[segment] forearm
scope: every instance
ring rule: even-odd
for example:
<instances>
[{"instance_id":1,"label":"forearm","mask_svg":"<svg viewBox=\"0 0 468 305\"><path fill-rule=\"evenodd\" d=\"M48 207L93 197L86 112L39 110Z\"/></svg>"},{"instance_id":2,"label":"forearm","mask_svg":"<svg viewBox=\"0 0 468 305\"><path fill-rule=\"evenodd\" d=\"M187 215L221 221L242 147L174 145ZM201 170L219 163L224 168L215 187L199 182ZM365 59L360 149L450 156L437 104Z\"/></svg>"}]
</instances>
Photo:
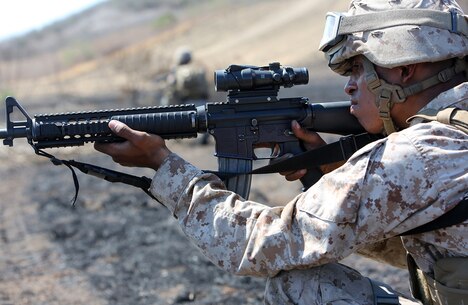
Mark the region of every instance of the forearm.
<instances>
[{"instance_id":1,"label":"forearm","mask_svg":"<svg viewBox=\"0 0 468 305\"><path fill-rule=\"evenodd\" d=\"M226 190L223 184L216 176L204 173L175 155L171 155L158 171L153 181L152 192L158 199L162 201L178 220L184 232L214 264L230 272L240 274L264 275L273 272L268 265L262 267L259 260L250 261L255 243L253 231L257 229L257 222L267 218L267 207L251 202L245 201L237 195ZM281 236L272 239L281 240Z\"/></svg>"},{"instance_id":2,"label":"forearm","mask_svg":"<svg viewBox=\"0 0 468 305\"><path fill-rule=\"evenodd\" d=\"M204 173L172 154L156 174L152 189L154 195L168 207L179 221L185 233L213 263L232 273L243 275L272 276L282 270L317 265L337 260L348 254L349 248L344 244L328 243L328 240L338 240L342 228L336 224L322 221L295 207L301 196L290 202L284 207L273 208L254 202L245 200L232 192L225 190L224 185L216 176Z\"/></svg>"}]
</instances>

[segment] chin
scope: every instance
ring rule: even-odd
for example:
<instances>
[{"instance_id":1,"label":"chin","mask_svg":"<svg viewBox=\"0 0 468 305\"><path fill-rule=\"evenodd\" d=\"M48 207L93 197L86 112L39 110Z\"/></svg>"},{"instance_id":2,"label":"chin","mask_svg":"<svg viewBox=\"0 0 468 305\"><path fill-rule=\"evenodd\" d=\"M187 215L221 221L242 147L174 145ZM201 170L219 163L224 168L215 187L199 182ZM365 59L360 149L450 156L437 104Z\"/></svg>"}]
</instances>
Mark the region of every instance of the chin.
<instances>
[{"instance_id":1,"label":"chin","mask_svg":"<svg viewBox=\"0 0 468 305\"><path fill-rule=\"evenodd\" d=\"M383 134L384 132L384 128L382 127L380 128L371 128L369 129L365 128L368 133L375 134Z\"/></svg>"},{"instance_id":2,"label":"chin","mask_svg":"<svg viewBox=\"0 0 468 305\"><path fill-rule=\"evenodd\" d=\"M378 125L378 126L374 124L365 124L367 123L360 120L358 120L360 123L368 133L375 134L381 134L383 131L384 130L383 125Z\"/></svg>"}]
</instances>

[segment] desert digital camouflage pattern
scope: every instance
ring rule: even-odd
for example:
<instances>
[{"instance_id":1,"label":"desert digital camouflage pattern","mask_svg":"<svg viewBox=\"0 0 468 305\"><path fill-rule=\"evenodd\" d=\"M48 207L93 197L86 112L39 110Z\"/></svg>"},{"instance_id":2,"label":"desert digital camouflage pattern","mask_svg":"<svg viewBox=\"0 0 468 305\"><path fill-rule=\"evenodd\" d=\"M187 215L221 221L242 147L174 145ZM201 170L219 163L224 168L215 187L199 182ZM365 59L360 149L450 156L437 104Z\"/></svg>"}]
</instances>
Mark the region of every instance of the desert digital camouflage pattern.
<instances>
[{"instance_id":1,"label":"desert digital camouflage pattern","mask_svg":"<svg viewBox=\"0 0 468 305\"><path fill-rule=\"evenodd\" d=\"M371 62L379 66L389 68L416 63L441 61L446 59L466 56L468 51L468 37L459 33L453 33L447 30L421 25L401 25L381 29L356 33L347 36L344 42L326 54L329 61L330 68L337 73L344 75L350 68L348 59L361 54L368 58ZM460 15L464 14L460 7L455 1L449 0L440 1L429 0L355 0L350 3L349 15L359 15L382 11L402 9L426 9L447 12L453 11Z\"/></svg>"},{"instance_id":2,"label":"desert digital camouflage pattern","mask_svg":"<svg viewBox=\"0 0 468 305\"><path fill-rule=\"evenodd\" d=\"M372 305L376 304L381 305L395 304L404 305L421 305L421 303L411 297L402 295L395 291L389 286L362 276L359 272L348 267L337 263L330 263L324 265L307 269L297 269L280 272L277 276L268 279L265 294L264 304L269 305L285 304L318 305L358 305ZM376 294L373 292L378 290L382 291L379 295L384 297L376 299Z\"/></svg>"},{"instance_id":3,"label":"desert digital camouflage pattern","mask_svg":"<svg viewBox=\"0 0 468 305\"><path fill-rule=\"evenodd\" d=\"M394 250L373 246L434 219L456 206L468 189L468 139L467 135L453 127L436 122L419 123L371 144L358 151L341 167L325 176L306 192L300 194L284 206L272 207L246 200L225 189L223 184L215 175L204 173L173 153L155 174L151 191L176 217L185 233L211 261L226 271L240 275L250 275L272 278L266 293L266 302L273 304L274 297L282 297L284 293L278 293L278 278L284 284L282 289L319 300L324 295L336 295L336 298L355 296L357 304L369 304L372 293L366 280L356 272L334 263L361 249L365 252L380 251L384 253L404 253L398 249ZM422 234L402 238L404 246L412 255L422 270L431 276L433 262L444 257L466 257L468 244L467 222L459 225ZM438 96L424 108L439 109L454 106L468 110L468 83L464 83ZM330 269L334 277L334 282L324 286L316 286L331 275L322 268ZM305 271L290 271L305 274L293 281L283 280L292 276L288 270L309 269ZM347 285L351 292L335 284L359 282L359 286ZM403 266L402 258L397 255L392 264ZM304 301L297 304L316 304ZM325 294L325 286L332 290ZM299 279L309 279L302 283ZM398 247L399 243L391 242Z\"/></svg>"}]
</instances>

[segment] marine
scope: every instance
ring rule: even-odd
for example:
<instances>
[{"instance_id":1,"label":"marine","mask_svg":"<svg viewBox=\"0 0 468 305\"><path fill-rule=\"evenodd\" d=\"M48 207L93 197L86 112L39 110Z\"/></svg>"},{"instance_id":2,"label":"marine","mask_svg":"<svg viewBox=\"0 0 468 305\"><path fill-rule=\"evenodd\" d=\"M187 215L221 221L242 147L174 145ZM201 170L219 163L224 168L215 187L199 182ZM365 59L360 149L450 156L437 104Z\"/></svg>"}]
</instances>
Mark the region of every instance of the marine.
<instances>
[{"instance_id":1,"label":"marine","mask_svg":"<svg viewBox=\"0 0 468 305\"><path fill-rule=\"evenodd\" d=\"M328 13L325 29L319 48L324 52L331 70L349 78L344 89L351 101L350 111L368 132L386 136L359 150L343 165L327 173L313 186L282 206L274 207L248 200L226 189L221 180L213 174L203 172L168 149L160 136L137 131L117 121L110 121L109 126L113 132L128 140L124 143L96 144L95 149L111 156L115 162L126 165L152 168L156 171L151 188L152 194L170 210L187 236L214 264L231 273L268 278L264 304L468 304L467 260L468 252L467 219L421 233L405 234L445 215L463 203L468 191L468 137L462 126L468 107L467 63L468 41L467 17L455 0L352 0L347 13ZM403 295L386 284L368 278L338 262L354 252L397 266L411 269L412 296ZM311 149L325 144L319 135L302 128L295 120L291 125L292 132ZM287 180L297 180L305 174L306 169L282 173Z\"/></svg>"}]
</instances>

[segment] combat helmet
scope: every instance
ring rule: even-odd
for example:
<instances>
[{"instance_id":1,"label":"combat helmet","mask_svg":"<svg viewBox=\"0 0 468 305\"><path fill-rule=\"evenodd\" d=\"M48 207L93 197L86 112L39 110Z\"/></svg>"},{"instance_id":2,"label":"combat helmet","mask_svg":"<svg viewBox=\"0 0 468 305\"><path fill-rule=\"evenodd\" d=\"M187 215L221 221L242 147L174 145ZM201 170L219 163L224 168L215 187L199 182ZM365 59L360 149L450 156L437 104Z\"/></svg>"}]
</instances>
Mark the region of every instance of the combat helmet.
<instances>
[{"instance_id":1,"label":"combat helmet","mask_svg":"<svg viewBox=\"0 0 468 305\"><path fill-rule=\"evenodd\" d=\"M190 63L192 59L192 53L190 49L186 47L180 47L175 51L173 59L175 67L176 66L185 65Z\"/></svg>"},{"instance_id":2,"label":"combat helmet","mask_svg":"<svg viewBox=\"0 0 468 305\"><path fill-rule=\"evenodd\" d=\"M326 25L319 49L325 53L329 66L333 71L342 75L348 75L351 67L351 58L360 55L364 56L364 65L369 89L376 95L376 101L387 134L394 132L395 128L390 116L390 110L394 103L400 103L405 101L406 97L420 92L436 84L450 80L455 75L462 72L466 72L466 57L468 53L468 18L457 3L453 0L353 0L347 13L329 12L326 17ZM452 58L459 58L454 66L441 72L426 80L405 88L387 83L378 77L373 65L389 68L425 62L436 62Z\"/></svg>"}]
</instances>

